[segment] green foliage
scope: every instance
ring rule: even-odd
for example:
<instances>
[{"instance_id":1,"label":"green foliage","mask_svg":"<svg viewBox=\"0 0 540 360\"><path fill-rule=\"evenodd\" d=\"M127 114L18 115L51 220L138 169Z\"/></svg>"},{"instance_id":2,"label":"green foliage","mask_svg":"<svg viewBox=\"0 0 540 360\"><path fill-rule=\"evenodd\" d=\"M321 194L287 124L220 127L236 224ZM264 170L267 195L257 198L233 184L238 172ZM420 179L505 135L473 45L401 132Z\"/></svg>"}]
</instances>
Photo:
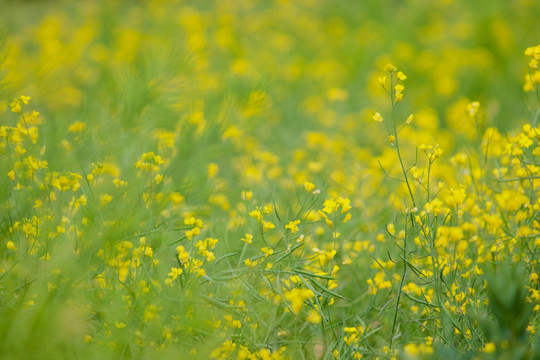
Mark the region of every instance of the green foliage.
<instances>
[{"instance_id":1,"label":"green foliage","mask_svg":"<svg viewBox=\"0 0 540 360\"><path fill-rule=\"evenodd\" d=\"M540 214L539 45L539 4L534 1L442 1L412 0L401 2L257 1L117 1L14 1L0 3L0 356L4 359L315 359L454 359L538 359Z\"/></svg>"}]
</instances>

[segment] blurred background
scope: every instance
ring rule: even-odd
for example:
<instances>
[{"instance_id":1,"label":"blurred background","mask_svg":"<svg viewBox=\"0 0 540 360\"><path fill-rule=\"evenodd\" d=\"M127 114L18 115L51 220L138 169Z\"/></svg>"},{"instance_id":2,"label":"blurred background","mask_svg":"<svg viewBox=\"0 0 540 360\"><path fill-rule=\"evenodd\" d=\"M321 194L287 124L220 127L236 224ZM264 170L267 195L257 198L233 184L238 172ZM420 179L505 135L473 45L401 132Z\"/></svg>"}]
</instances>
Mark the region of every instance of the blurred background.
<instances>
[{"instance_id":1,"label":"blurred background","mask_svg":"<svg viewBox=\"0 0 540 360\"><path fill-rule=\"evenodd\" d=\"M169 175L181 172L181 192L203 204L216 188L209 184L205 194L198 185L209 182L203 164L216 163L231 189L292 187L313 179L336 192L348 192L357 206L363 207L362 178L374 179L365 189L366 194L384 178L376 159L391 168L393 151L386 142L391 122L373 123L374 111L390 118L389 98L377 81L389 61L406 74L404 98L396 113L400 122L413 112L416 116L411 128L400 135L412 154L416 144L438 144L449 154L476 140L476 126L466 114L467 103L480 101L479 132L492 125L507 132L532 119L533 94L523 92L528 60L523 50L538 43L540 2L529 0L430 1L426 0L392 1L260 1L246 0L224 1L0 1L0 114L8 114L11 99L22 94L32 96L32 106L42 114L41 137L46 139L51 170L89 173L92 163L107 162L128 170L143 151L152 150L170 159ZM69 131L69 125L78 122L85 124L83 133ZM166 141L175 148L159 145ZM274 196L267 189L266 200Z\"/></svg>"},{"instance_id":2,"label":"blurred background","mask_svg":"<svg viewBox=\"0 0 540 360\"><path fill-rule=\"evenodd\" d=\"M115 108L135 122L143 110L163 101L182 107L194 107L199 100L243 102L252 89L264 90L265 98L259 100L258 106L273 105L269 121L283 125L304 121L318 125L331 125L347 116L357 116L377 105L381 95L375 78L387 62L392 62L408 75L407 94L411 108L431 111L441 127L451 127L460 120L454 118L452 108L463 99L478 100L487 106L490 122L505 129L527 116L527 107L521 91L526 63L522 50L538 42L540 3L534 0L498 1L344 1L338 2L317 0L295 1L210 1L0 1L0 22L2 30L0 97L4 104L0 110L5 110L7 101L21 92L30 93L46 107L60 115L83 108L88 111Z\"/></svg>"}]
</instances>

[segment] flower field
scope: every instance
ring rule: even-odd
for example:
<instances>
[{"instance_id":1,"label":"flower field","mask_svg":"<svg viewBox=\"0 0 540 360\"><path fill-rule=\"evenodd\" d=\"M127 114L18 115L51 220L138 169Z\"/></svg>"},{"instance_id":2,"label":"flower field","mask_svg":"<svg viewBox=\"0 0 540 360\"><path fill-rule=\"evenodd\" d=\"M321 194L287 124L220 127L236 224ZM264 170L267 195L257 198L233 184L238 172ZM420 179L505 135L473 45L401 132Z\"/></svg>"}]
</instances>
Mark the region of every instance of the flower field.
<instances>
[{"instance_id":1,"label":"flower field","mask_svg":"<svg viewBox=\"0 0 540 360\"><path fill-rule=\"evenodd\" d=\"M357 1L291 0L0 1L0 359L540 359L540 49L540 2L532 0Z\"/></svg>"}]
</instances>

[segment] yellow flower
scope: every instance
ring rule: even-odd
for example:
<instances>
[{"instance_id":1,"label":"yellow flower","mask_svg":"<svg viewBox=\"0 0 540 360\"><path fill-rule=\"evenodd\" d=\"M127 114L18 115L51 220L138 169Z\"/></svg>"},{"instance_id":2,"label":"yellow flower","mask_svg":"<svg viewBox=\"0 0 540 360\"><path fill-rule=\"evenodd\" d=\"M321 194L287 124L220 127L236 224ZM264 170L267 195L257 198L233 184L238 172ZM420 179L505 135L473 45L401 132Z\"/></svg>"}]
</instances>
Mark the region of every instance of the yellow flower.
<instances>
[{"instance_id":1,"label":"yellow flower","mask_svg":"<svg viewBox=\"0 0 540 360\"><path fill-rule=\"evenodd\" d=\"M299 314L304 304L305 300L312 298L315 296L311 290L303 288L295 288L291 290L284 292L284 297L290 304L291 309L294 314L297 315Z\"/></svg>"},{"instance_id":2,"label":"yellow flower","mask_svg":"<svg viewBox=\"0 0 540 360\"><path fill-rule=\"evenodd\" d=\"M245 265L252 269L255 265L256 266L258 262L256 261L251 261L249 258L244 261L244 263Z\"/></svg>"},{"instance_id":3,"label":"yellow flower","mask_svg":"<svg viewBox=\"0 0 540 360\"><path fill-rule=\"evenodd\" d=\"M342 214L350 210L351 208L350 203L350 199L346 198L339 197L336 199L337 203L341 206L341 212Z\"/></svg>"},{"instance_id":4,"label":"yellow flower","mask_svg":"<svg viewBox=\"0 0 540 360\"><path fill-rule=\"evenodd\" d=\"M272 222L268 222L263 220L262 222L263 224L264 232L265 232L271 229L275 228L275 226Z\"/></svg>"},{"instance_id":5,"label":"yellow flower","mask_svg":"<svg viewBox=\"0 0 540 360\"><path fill-rule=\"evenodd\" d=\"M11 107L11 111L17 113L21 114L22 111L21 104L28 104L28 103L31 98L28 96L26 96L22 95L17 98L16 97L10 105Z\"/></svg>"},{"instance_id":6,"label":"yellow flower","mask_svg":"<svg viewBox=\"0 0 540 360\"><path fill-rule=\"evenodd\" d=\"M347 100L348 96L348 92L346 90L338 88L332 88L327 91L327 98L331 101L337 102L339 101L343 101Z\"/></svg>"},{"instance_id":7,"label":"yellow flower","mask_svg":"<svg viewBox=\"0 0 540 360\"><path fill-rule=\"evenodd\" d=\"M496 348L495 344L493 342L489 342L485 344L483 350L484 352L489 354L495 352Z\"/></svg>"},{"instance_id":8,"label":"yellow flower","mask_svg":"<svg viewBox=\"0 0 540 360\"><path fill-rule=\"evenodd\" d=\"M396 102L400 102L402 100L403 96L402 92L404 91L404 86L401 84L396 84L394 88L395 90L395 98Z\"/></svg>"},{"instance_id":9,"label":"yellow flower","mask_svg":"<svg viewBox=\"0 0 540 360\"><path fill-rule=\"evenodd\" d=\"M243 239L242 237L241 240L248 244L251 244L252 243L253 235L252 235L248 233L246 233Z\"/></svg>"},{"instance_id":10,"label":"yellow flower","mask_svg":"<svg viewBox=\"0 0 540 360\"><path fill-rule=\"evenodd\" d=\"M168 273L168 276L172 278L172 280L174 280L183 273L183 269L179 268L173 268L175 267L171 268L171 272Z\"/></svg>"},{"instance_id":11,"label":"yellow flower","mask_svg":"<svg viewBox=\"0 0 540 360\"><path fill-rule=\"evenodd\" d=\"M294 221L290 221L286 226L285 224L285 229L286 229L290 230L292 234L295 234L298 230L298 226L297 226L300 222L300 220L296 220Z\"/></svg>"},{"instance_id":12,"label":"yellow flower","mask_svg":"<svg viewBox=\"0 0 540 360\"><path fill-rule=\"evenodd\" d=\"M109 194L103 194L100 198L101 207L106 205L110 202L112 201L113 197Z\"/></svg>"},{"instance_id":13,"label":"yellow flower","mask_svg":"<svg viewBox=\"0 0 540 360\"><path fill-rule=\"evenodd\" d=\"M21 108L20 101L16 100L15 100L10 104L11 108L11 111L17 113L21 114Z\"/></svg>"},{"instance_id":14,"label":"yellow flower","mask_svg":"<svg viewBox=\"0 0 540 360\"><path fill-rule=\"evenodd\" d=\"M313 183L307 181L305 182L304 183L304 189L308 192L310 192L314 190L315 186Z\"/></svg>"},{"instance_id":15,"label":"yellow flower","mask_svg":"<svg viewBox=\"0 0 540 360\"><path fill-rule=\"evenodd\" d=\"M155 305L151 304L147 306L146 306L144 311L143 320L145 322L147 322L160 317L158 313L160 309Z\"/></svg>"},{"instance_id":16,"label":"yellow flower","mask_svg":"<svg viewBox=\"0 0 540 360\"><path fill-rule=\"evenodd\" d=\"M74 133L81 132L86 128L86 124L82 122L78 121L71 124L68 129L68 132Z\"/></svg>"},{"instance_id":17,"label":"yellow flower","mask_svg":"<svg viewBox=\"0 0 540 360\"><path fill-rule=\"evenodd\" d=\"M411 116L410 114L406 120L406 124L408 125L414 120L414 116L412 113Z\"/></svg>"},{"instance_id":18,"label":"yellow flower","mask_svg":"<svg viewBox=\"0 0 540 360\"><path fill-rule=\"evenodd\" d=\"M383 118L379 112L377 112L372 116L374 117L372 117L374 121L378 122L382 122L383 120Z\"/></svg>"},{"instance_id":19,"label":"yellow flower","mask_svg":"<svg viewBox=\"0 0 540 360\"><path fill-rule=\"evenodd\" d=\"M314 324L318 324L320 323L322 319L321 316L318 311L314 309L310 309L308 313L307 320L309 322Z\"/></svg>"},{"instance_id":20,"label":"yellow flower","mask_svg":"<svg viewBox=\"0 0 540 360\"><path fill-rule=\"evenodd\" d=\"M208 163L208 177L211 179L215 178L219 170L219 169L218 165L214 163L210 163L209 165Z\"/></svg>"},{"instance_id":21,"label":"yellow flower","mask_svg":"<svg viewBox=\"0 0 540 360\"><path fill-rule=\"evenodd\" d=\"M385 66L384 71L392 73L393 72L397 71L397 68L390 63L389 63Z\"/></svg>"},{"instance_id":22,"label":"yellow flower","mask_svg":"<svg viewBox=\"0 0 540 360\"><path fill-rule=\"evenodd\" d=\"M474 101L467 105L467 112L468 116L472 117L476 116L477 113L480 106L480 103L476 101Z\"/></svg>"},{"instance_id":23,"label":"yellow flower","mask_svg":"<svg viewBox=\"0 0 540 360\"><path fill-rule=\"evenodd\" d=\"M255 219L260 223L262 220L263 216L262 212L258 209L256 209L252 211L248 214L253 218Z\"/></svg>"},{"instance_id":24,"label":"yellow flower","mask_svg":"<svg viewBox=\"0 0 540 360\"><path fill-rule=\"evenodd\" d=\"M148 152L143 154L142 154L138 161L135 163L135 167L138 169L149 173L158 171L160 169L160 165L164 163L161 157L153 152Z\"/></svg>"},{"instance_id":25,"label":"yellow flower","mask_svg":"<svg viewBox=\"0 0 540 360\"><path fill-rule=\"evenodd\" d=\"M169 199L171 200L174 205L177 205L181 203L185 200L184 196L177 192L174 192L169 195Z\"/></svg>"},{"instance_id":26,"label":"yellow flower","mask_svg":"<svg viewBox=\"0 0 540 360\"><path fill-rule=\"evenodd\" d=\"M243 192L242 190L241 196L243 200L248 201L252 199L253 197L253 193L252 191L248 191L244 190Z\"/></svg>"}]
</instances>

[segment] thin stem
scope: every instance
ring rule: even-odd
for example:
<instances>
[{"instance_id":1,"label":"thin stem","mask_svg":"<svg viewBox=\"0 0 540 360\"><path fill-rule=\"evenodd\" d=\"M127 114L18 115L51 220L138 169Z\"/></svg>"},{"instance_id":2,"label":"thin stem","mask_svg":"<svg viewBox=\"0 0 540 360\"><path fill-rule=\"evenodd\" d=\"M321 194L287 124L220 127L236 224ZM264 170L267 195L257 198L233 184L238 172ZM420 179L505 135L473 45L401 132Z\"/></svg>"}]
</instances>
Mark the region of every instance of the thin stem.
<instances>
[{"instance_id":1,"label":"thin stem","mask_svg":"<svg viewBox=\"0 0 540 360\"><path fill-rule=\"evenodd\" d=\"M392 106L392 118L395 141L394 139L396 150L402 171L404 175L405 181L413 206L416 207L414 196L408 179L407 172L404 165L401 155L399 144L398 133L396 124L395 109L396 105L394 92L390 89L390 93ZM390 76L390 83L392 89L393 86L393 73Z\"/></svg>"},{"instance_id":2,"label":"thin stem","mask_svg":"<svg viewBox=\"0 0 540 360\"><path fill-rule=\"evenodd\" d=\"M397 322L397 316L399 309L398 309L402 292L404 282L406 277L407 267L406 257L407 251L407 236L406 233L404 239L403 256L404 260L403 261L403 272L399 288L398 295L396 303L394 315L392 328L389 347L392 348L393 339L394 337L395 329Z\"/></svg>"}]
</instances>

